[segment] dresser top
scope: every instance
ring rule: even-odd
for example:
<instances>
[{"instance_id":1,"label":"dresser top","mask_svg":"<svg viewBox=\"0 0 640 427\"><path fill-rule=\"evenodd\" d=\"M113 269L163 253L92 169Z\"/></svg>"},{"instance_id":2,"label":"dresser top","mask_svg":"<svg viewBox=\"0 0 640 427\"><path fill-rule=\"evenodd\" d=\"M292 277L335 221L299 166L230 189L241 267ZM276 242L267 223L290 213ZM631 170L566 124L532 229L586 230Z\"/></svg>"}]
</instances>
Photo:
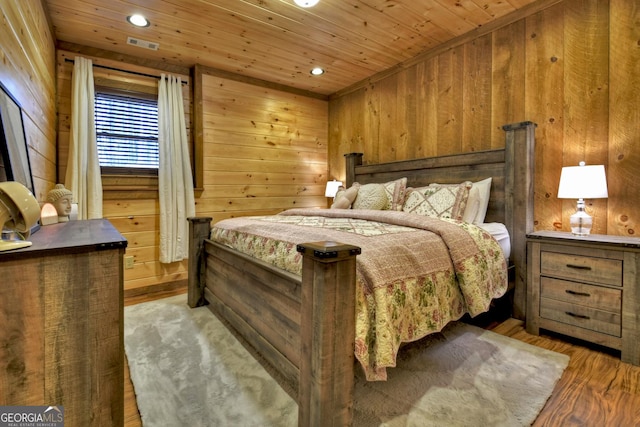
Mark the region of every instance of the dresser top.
<instances>
[{"instance_id":1,"label":"dresser top","mask_svg":"<svg viewBox=\"0 0 640 427\"><path fill-rule=\"evenodd\" d=\"M67 222L41 226L39 230L30 236L27 240L32 242L31 246L25 248L0 252L0 260L5 260L10 258L30 256L37 256L45 252L53 251L66 252L83 252L103 249L126 248L127 241L113 226L107 219L94 219L92 220L75 220Z\"/></svg>"},{"instance_id":2,"label":"dresser top","mask_svg":"<svg viewBox=\"0 0 640 427\"><path fill-rule=\"evenodd\" d=\"M631 248L640 248L640 238L636 237L632 237L608 235L592 234L585 236L577 236L569 232L551 231L537 231L527 234L528 239L553 239L563 241L596 244L604 244L620 246Z\"/></svg>"}]
</instances>

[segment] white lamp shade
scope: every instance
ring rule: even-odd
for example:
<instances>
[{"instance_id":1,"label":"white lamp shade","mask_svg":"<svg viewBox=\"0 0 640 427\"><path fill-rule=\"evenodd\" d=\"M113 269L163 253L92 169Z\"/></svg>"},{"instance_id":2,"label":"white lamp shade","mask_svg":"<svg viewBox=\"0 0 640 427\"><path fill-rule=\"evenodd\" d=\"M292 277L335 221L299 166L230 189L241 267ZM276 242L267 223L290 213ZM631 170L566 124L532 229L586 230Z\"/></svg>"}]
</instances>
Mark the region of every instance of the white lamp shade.
<instances>
[{"instance_id":1,"label":"white lamp shade","mask_svg":"<svg viewBox=\"0 0 640 427\"><path fill-rule=\"evenodd\" d=\"M608 193L604 165L585 165L581 162L582 166L564 167L562 169L557 198L580 199L608 198Z\"/></svg>"},{"instance_id":2,"label":"white lamp shade","mask_svg":"<svg viewBox=\"0 0 640 427\"><path fill-rule=\"evenodd\" d=\"M332 181L328 181L326 187L325 193L325 197L331 197L331 198L335 197L340 186L344 184L340 181L334 180Z\"/></svg>"}]
</instances>

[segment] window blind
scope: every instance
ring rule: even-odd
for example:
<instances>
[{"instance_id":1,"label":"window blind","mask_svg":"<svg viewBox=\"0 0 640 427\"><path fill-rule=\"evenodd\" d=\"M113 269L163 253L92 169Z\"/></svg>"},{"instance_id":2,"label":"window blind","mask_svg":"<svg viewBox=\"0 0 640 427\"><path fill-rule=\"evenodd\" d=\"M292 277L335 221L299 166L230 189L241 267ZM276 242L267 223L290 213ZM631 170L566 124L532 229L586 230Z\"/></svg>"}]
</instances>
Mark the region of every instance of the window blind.
<instances>
[{"instance_id":1,"label":"window blind","mask_svg":"<svg viewBox=\"0 0 640 427\"><path fill-rule=\"evenodd\" d=\"M100 166L110 168L157 169L159 164L158 141L158 124L157 101L147 99L130 97L114 94L97 92L95 96L95 120L98 151Z\"/></svg>"}]
</instances>

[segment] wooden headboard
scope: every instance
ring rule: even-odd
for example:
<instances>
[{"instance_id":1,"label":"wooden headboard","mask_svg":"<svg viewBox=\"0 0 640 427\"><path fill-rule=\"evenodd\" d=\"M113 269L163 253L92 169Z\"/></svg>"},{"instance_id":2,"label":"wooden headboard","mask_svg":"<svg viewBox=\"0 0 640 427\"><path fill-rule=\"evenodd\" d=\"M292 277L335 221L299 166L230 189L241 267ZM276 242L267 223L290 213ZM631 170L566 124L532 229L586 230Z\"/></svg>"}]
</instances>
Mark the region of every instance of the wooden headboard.
<instances>
[{"instance_id":1,"label":"wooden headboard","mask_svg":"<svg viewBox=\"0 0 640 427\"><path fill-rule=\"evenodd\" d=\"M408 187L423 187L435 182L445 184L455 184L467 181L475 182L492 176L491 196L487 216L487 222L505 222L504 192L505 188L505 149L494 150L412 160L394 162L372 165L356 165L353 180L361 184L380 182L385 182L406 177ZM353 153L346 156L361 157L356 162L361 161L362 153ZM347 179L348 186L353 184Z\"/></svg>"},{"instance_id":2,"label":"wooden headboard","mask_svg":"<svg viewBox=\"0 0 640 427\"><path fill-rule=\"evenodd\" d=\"M422 187L434 182L448 184L469 181L475 182L492 176L490 199L485 222L499 222L505 224L511 237L511 255L510 260L515 267L515 282L513 315L517 318L524 319L526 303L526 233L533 231L533 189L535 124L531 122L521 122L503 126L505 133L505 148L460 154L367 165L362 153L354 153L346 154L346 185L351 186L355 181L361 184L386 182L406 177L408 187Z\"/></svg>"}]
</instances>

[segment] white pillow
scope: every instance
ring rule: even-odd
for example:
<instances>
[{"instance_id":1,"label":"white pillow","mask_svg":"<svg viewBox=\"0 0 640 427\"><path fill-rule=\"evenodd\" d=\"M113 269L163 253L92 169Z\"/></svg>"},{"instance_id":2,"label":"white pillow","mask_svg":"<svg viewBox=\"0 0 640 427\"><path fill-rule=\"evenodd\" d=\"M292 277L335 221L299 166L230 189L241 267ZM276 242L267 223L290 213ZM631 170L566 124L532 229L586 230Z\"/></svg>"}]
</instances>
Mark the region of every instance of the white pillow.
<instances>
[{"instance_id":1,"label":"white pillow","mask_svg":"<svg viewBox=\"0 0 640 427\"><path fill-rule=\"evenodd\" d=\"M472 222L475 224L482 224L484 223L489 201L492 179L490 176L489 178L473 183L472 190L477 187L478 191L478 210L474 220ZM470 194L470 198L473 193L472 191Z\"/></svg>"},{"instance_id":2,"label":"white pillow","mask_svg":"<svg viewBox=\"0 0 640 427\"><path fill-rule=\"evenodd\" d=\"M480 194L478 186L473 186L470 190L469 195L467 202L462 219L465 222L469 223L473 223L478 214L480 207Z\"/></svg>"}]
</instances>

